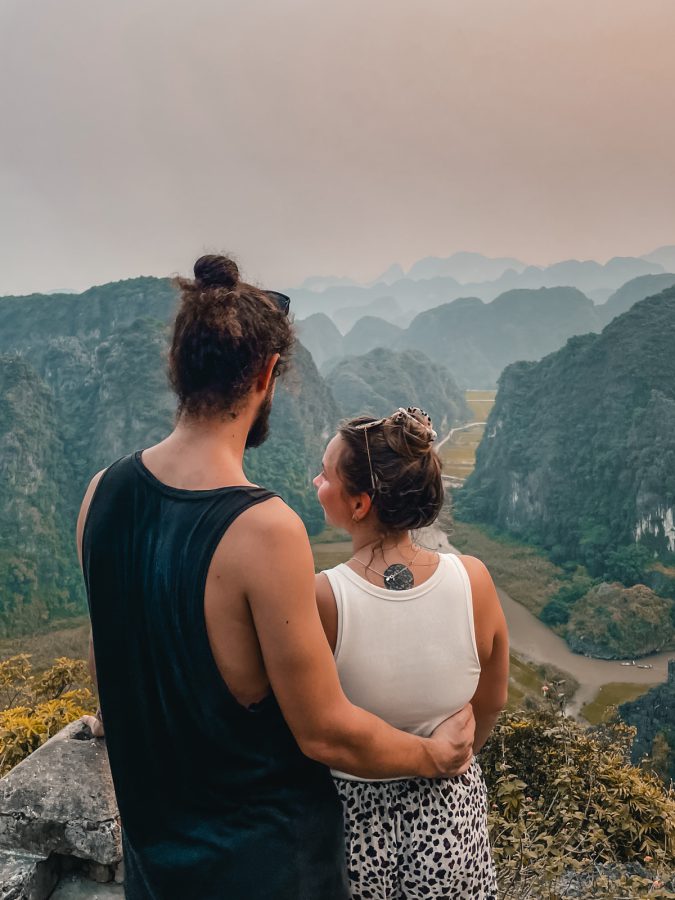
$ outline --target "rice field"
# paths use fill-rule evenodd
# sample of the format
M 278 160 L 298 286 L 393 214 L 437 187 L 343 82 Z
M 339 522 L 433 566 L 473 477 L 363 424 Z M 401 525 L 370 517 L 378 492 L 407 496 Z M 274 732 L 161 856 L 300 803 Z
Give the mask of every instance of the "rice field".
M 443 464 L 444 474 L 464 480 L 471 474 L 475 465 L 475 458 L 476 450 L 484 434 L 484 425 L 477 425 L 462 431 L 458 431 L 445 443 L 441 447 L 439 451 Z M 485 391 L 467 390 L 465 394 L 465 399 L 474 417 L 476 422 L 485 422 L 494 403 L 496 391 Z
M 486 421 L 494 403 L 496 395 L 496 391 L 492 390 L 467 390 L 465 393 L 465 399 L 469 407 L 475 415 L 476 421 Z

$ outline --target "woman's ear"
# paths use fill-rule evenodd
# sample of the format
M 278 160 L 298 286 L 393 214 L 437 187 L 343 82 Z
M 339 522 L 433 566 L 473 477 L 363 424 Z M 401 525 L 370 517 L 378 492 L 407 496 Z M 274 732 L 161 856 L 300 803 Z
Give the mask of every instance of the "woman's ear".
M 353 497 L 352 512 L 352 517 L 355 522 L 361 521 L 367 517 L 372 507 L 372 498 L 368 493 L 364 492 Z

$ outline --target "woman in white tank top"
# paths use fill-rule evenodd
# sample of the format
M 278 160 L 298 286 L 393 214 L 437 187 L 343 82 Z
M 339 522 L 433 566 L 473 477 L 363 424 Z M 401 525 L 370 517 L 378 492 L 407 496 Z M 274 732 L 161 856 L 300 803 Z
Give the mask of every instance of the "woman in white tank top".
M 314 483 L 328 522 L 351 533 L 354 554 L 348 562 L 317 575 L 317 600 L 324 628 L 334 653 L 342 687 L 349 700 L 403 730 L 427 737 L 439 723 L 471 701 L 476 719 L 475 754 L 484 744 L 506 699 L 508 672 L 508 634 L 496 591 L 486 568 L 476 559 L 432 552 L 416 545 L 409 532 L 434 523 L 443 504 L 442 464 L 431 446 L 435 436 L 429 418 L 422 410 L 407 408 L 378 421 L 366 416 L 344 423 L 326 449 L 321 471 Z M 370 782 L 343 772 L 333 772 L 344 809 L 348 866 L 353 900 L 398 900 L 402 898 L 496 898 L 496 880 L 489 849 L 485 785 L 475 758 L 467 773 L 450 779 L 403 779 Z

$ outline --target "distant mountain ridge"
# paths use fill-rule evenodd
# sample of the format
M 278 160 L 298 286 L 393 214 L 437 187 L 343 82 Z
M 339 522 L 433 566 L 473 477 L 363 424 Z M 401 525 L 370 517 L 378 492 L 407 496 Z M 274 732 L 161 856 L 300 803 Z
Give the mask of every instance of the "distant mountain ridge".
M 610 321 L 639 301 L 675 283 L 675 274 L 642 275 L 626 283 L 603 304 L 594 304 L 576 288 L 547 288 L 506 291 L 488 304 L 476 297 L 462 297 L 419 313 L 405 329 L 379 316 L 363 315 L 343 337 L 332 320 L 323 313 L 318 313 L 298 322 L 299 331 L 322 371 L 328 371 L 342 356 L 365 353 L 378 346 L 396 350 L 419 350 L 451 370 L 458 383 L 468 388 L 494 388 L 504 367 L 518 360 L 537 360 L 562 346 L 572 336 L 601 330 Z M 354 308 L 354 314 L 370 308 Z
M 675 249 L 665 247 L 646 257 L 615 257 L 603 264 L 590 260 L 566 260 L 546 266 L 526 265 L 510 258 L 492 259 L 479 254 L 459 253 L 444 259 L 432 257 L 416 262 L 406 275 L 398 264 L 385 271 L 382 278 L 368 285 L 328 285 L 320 293 L 302 288 L 293 291 L 296 312 L 301 318 L 320 311 L 332 317 L 338 309 L 364 307 L 383 297 L 391 297 L 397 300 L 404 311 L 420 311 L 465 296 L 475 296 L 489 302 L 505 291 L 515 289 L 538 289 L 544 287 L 575 287 L 602 300 L 629 280 L 643 275 L 664 273 L 669 267 L 663 264 L 675 256 Z M 357 315 L 348 326 L 356 321 Z M 395 319 L 385 316 L 398 324 Z

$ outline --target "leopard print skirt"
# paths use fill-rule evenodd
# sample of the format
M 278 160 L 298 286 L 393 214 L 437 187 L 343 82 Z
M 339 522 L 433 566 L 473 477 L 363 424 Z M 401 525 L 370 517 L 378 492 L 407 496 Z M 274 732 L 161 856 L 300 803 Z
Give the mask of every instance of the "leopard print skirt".
M 432 898 L 496 900 L 497 887 L 487 831 L 487 805 L 486 790 L 479 764 L 475 760 L 464 775 L 446 779 L 416 779 L 379 782 L 366 782 L 335 779 L 344 810 L 348 870 L 353 900 L 428 900 Z

